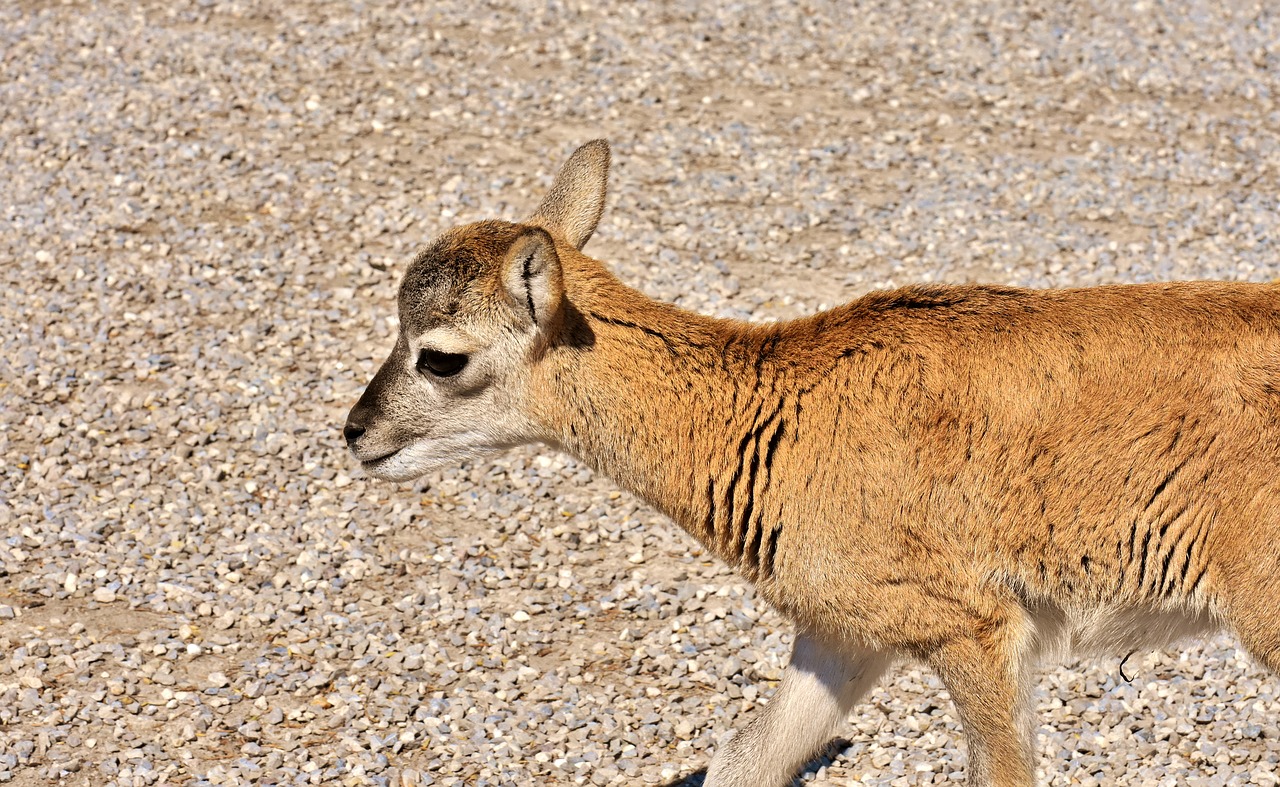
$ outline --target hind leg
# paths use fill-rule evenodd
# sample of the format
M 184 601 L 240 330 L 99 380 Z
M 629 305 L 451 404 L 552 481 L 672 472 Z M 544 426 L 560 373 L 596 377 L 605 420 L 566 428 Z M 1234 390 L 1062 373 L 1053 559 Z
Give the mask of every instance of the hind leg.
M 1198 602 L 1208 603 L 1238 638 L 1244 649 L 1275 674 L 1280 675 L 1280 534 L 1275 527 L 1262 526 L 1257 523 L 1280 521 L 1280 510 L 1260 510 L 1250 512 L 1246 525 L 1237 522 L 1215 534 L 1205 550 L 1212 560 L 1199 560 L 1189 575 L 1189 589 Z
M 1237 606 L 1232 615 L 1232 624 L 1242 646 L 1255 659 L 1275 674 L 1280 675 L 1280 609 L 1276 603 L 1276 597 L 1272 596 L 1269 603 L 1250 604 L 1243 609 Z
M 835 645 L 799 635 L 794 646 L 791 662 L 775 695 L 756 717 L 717 751 L 705 780 L 705 787 L 776 787 L 789 783 L 799 768 L 814 756 L 853 705 L 874 683 L 887 667 L 889 660 L 884 654 L 845 645 Z
M 1205 540 L 1186 574 L 1186 591 L 1192 600 L 1209 606 L 1236 636 L 1246 651 L 1275 674 L 1280 675 L 1280 480 L 1253 492 L 1251 501 L 1238 516 L 1220 518 Z M 1269 456 L 1264 463 L 1253 466 L 1255 473 L 1271 466 Z M 1243 489 L 1251 489 L 1253 479 L 1244 479 L 1238 485 Z
M 1275 674 L 1280 675 L 1280 577 L 1276 572 L 1280 567 L 1271 566 L 1269 571 L 1265 564 L 1241 576 L 1237 576 L 1222 584 L 1231 589 L 1224 593 L 1223 605 L 1230 626 L 1239 639 L 1240 643 L 1249 654 Z

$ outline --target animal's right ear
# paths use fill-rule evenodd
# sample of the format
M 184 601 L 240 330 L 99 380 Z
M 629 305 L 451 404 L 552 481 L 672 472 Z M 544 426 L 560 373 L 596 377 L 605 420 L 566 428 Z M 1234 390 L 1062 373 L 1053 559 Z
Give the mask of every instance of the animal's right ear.
M 559 171 L 549 192 L 527 222 L 542 227 L 560 235 L 575 247 L 581 249 L 593 233 L 602 214 L 605 202 L 610 161 L 610 147 L 604 139 L 598 139 L 587 143 L 577 149 Z
M 503 263 L 502 282 L 505 289 L 514 302 L 518 313 L 524 313 L 533 325 L 541 327 L 557 312 L 562 298 L 563 282 L 560 261 L 555 249 L 555 244 L 548 232 L 540 227 L 530 227 L 521 233 L 511 246 Z

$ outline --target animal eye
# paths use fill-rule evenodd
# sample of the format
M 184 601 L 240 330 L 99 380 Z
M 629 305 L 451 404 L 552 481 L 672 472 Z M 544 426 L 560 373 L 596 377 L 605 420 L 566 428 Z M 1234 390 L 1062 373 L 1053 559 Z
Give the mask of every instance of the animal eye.
M 418 370 L 427 372 L 438 377 L 449 377 L 457 374 L 465 367 L 468 361 L 468 356 L 464 354 L 447 353 L 428 349 L 422 349 L 419 355 L 417 365 Z

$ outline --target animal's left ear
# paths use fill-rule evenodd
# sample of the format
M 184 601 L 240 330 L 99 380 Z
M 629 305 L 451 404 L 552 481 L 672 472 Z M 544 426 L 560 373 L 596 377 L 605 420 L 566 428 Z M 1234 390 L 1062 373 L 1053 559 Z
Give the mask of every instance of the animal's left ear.
M 586 143 L 574 152 L 558 173 L 549 192 L 527 222 L 545 228 L 554 234 L 558 234 L 575 247 L 581 249 L 592 235 L 602 214 L 605 202 L 610 161 L 610 148 L 605 140 L 599 139 Z
M 521 233 L 511 246 L 503 263 L 502 276 L 503 286 L 516 305 L 517 312 L 524 313 L 535 326 L 543 327 L 558 310 L 562 299 L 563 283 L 560 261 L 553 240 L 546 230 L 538 227 L 530 227 Z

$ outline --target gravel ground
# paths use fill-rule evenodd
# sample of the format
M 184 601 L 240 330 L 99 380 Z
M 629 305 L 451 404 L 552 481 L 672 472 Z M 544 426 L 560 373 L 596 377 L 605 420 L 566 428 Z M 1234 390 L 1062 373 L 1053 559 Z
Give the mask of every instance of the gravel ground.
M 1064 2 L 1037 13 L 1012 0 L 806 4 L 631 5 L 429 2 L 424 4 L 19 1 L 0 4 L 0 438 L 0 783 L 80 785 L 233 784 L 440 785 L 669 784 L 702 768 L 720 737 L 767 699 L 789 652 L 789 627 L 676 527 L 568 458 L 530 449 L 400 486 L 363 480 L 344 451 L 338 428 L 391 341 L 395 285 L 415 246 L 457 221 L 523 215 L 576 143 L 606 135 L 616 146 L 612 202 L 590 250 L 647 293 L 705 312 L 765 320 L 805 313 L 877 288 L 917 281 L 984 281 L 1040 286 L 1182 278 L 1271 279 L 1280 275 L 1280 10 L 1271 2 Z M 1116 656 L 1046 669 L 1037 694 L 1044 782 L 1056 785 L 1265 785 L 1280 782 L 1280 684 L 1221 637 L 1180 651 L 1135 653 L 1121 679 Z M 849 743 L 801 778 L 819 785 L 917 785 L 961 780 L 965 761 L 957 720 L 933 674 L 903 664 L 841 728 Z

